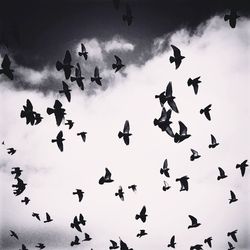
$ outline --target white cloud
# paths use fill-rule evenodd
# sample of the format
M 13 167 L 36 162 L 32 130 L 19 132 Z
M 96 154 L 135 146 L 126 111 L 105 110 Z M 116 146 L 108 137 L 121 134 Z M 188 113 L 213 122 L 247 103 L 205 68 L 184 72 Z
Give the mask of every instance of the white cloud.
M 114 37 L 111 41 L 107 41 L 104 46 L 105 51 L 109 53 L 109 52 L 114 51 L 133 51 L 135 46 L 131 43 L 126 41 L 127 40 L 121 39 L 123 38 Z

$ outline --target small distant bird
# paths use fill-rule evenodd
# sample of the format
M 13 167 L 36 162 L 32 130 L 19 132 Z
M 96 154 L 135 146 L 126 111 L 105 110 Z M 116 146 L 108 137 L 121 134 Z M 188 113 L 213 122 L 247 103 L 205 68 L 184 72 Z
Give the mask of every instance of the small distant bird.
M 63 90 L 59 90 L 59 93 L 64 94 L 65 94 L 66 97 L 69 103 L 71 100 L 71 92 L 70 94 L 71 90 L 70 88 L 69 90 L 69 87 L 67 83 L 63 81 L 62 82 L 63 86 Z
M 40 215 L 38 213 L 34 213 L 33 211 L 32 216 L 33 217 L 34 217 L 38 219 L 40 222 Z
M 190 247 L 190 250 L 202 250 L 203 248 L 202 249 L 203 245 L 201 244 L 197 244 L 195 245 Z
M 15 179 L 17 180 L 17 184 L 12 185 L 13 188 L 15 188 L 13 191 L 13 193 L 17 196 L 24 192 L 24 191 L 26 188 L 26 186 L 27 184 L 23 182 L 23 180 L 19 178 Z
M 134 184 L 129 186 L 128 185 L 128 189 L 132 189 L 133 192 L 136 192 L 137 190 L 137 185 Z
M 101 80 L 102 78 L 100 76 L 99 72 L 99 68 L 97 67 L 95 67 L 94 73 L 94 77 L 91 77 L 91 82 L 95 82 L 99 85 L 102 86 Z
M 127 2 L 126 7 L 126 12 L 127 13 L 123 14 L 122 18 L 125 23 L 126 21 L 129 27 L 132 23 L 133 18 L 131 9 L 129 4 Z
M 218 143 L 217 143 L 216 139 L 211 133 L 211 145 L 210 143 L 208 147 L 210 148 L 214 148 L 220 144 Z
M 193 161 L 196 159 L 200 158 L 201 157 L 196 150 L 192 149 L 191 148 L 192 155 L 190 156 L 190 160 Z
M 130 125 L 128 120 L 126 120 L 124 125 L 123 132 L 119 131 L 118 136 L 119 138 L 123 138 L 125 144 L 128 145 L 129 145 L 130 140 L 129 138 L 132 134 L 130 132 Z
M 118 10 L 120 5 L 120 0 L 113 0 L 113 5 L 116 10 Z
M 79 215 L 79 220 L 76 215 L 75 218 L 74 216 L 73 223 L 70 224 L 71 228 L 75 228 L 77 231 L 82 232 L 82 230 L 80 226 L 80 225 L 85 226 L 86 222 L 86 221 L 81 213 Z
M 14 231 L 10 230 L 10 234 L 11 232 L 10 237 L 13 237 L 17 239 L 18 241 L 19 237 L 18 236 Z
M 236 166 L 236 169 L 240 168 L 241 174 L 243 178 L 245 174 L 246 167 L 248 167 L 247 160 L 243 161 L 241 164 L 237 164 Z
M 85 233 L 85 239 L 82 241 L 90 241 L 92 238 L 88 235 L 90 234 Z
M 69 79 L 71 74 L 71 70 L 73 67 L 71 64 L 71 55 L 68 49 L 65 54 L 65 56 L 63 62 L 57 61 L 56 64 L 56 68 L 58 71 L 63 70 L 65 75 L 65 78 L 68 79 Z
M 78 195 L 79 202 L 81 202 L 82 201 L 84 192 L 80 189 L 76 189 L 76 192 L 73 192 L 73 195 Z
M 171 186 L 166 183 L 168 182 L 164 181 L 164 186 L 162 187 L 163 191 L 168 191 L 166 190 L 170 189 Z
M 146 208 L 144 205 L 140 212 L 140 214 L 136 214 L 135 218 L 136 220 L 141 219 L 141 220 L 144 224 L 146 222 L 146 218 L 148 215 L 146 213 Z
M 166 177 L 170 177 L 168 170 L 169 171 L 168 165 L 168 161 L 169 160 L 165 159 L 163 165 L 163 166 L 160 170 L 160 174 L 164 174 Z
M 76 235 L 74 241 L 73 241 L 69 244 L 73 247 L 75 245 L 79 245 L 80 243 L 78 235 L 77 237 Z
M 204 242 L 206 245 L 207 243 L 209 247 L 212 248 L 212 237 L 209 237 L 205 239 Z
M 174 141 L 175 143 L 179 143 L 183 141 L 191 136 L 190 134 L 187 134 L 187 128 L 180 120 L 179 123 L 179 133 L 175 133 L 174 137 Z
M 180 181 L 181 185 L 181 187 L 180 191 L 188 191 L 189 189 L 188 181 L 189 177 L 188 176 L 184 176 L 180 178 L 175 179 L 177 180 L 175 181 Z
M 168 247 L 176 248 L 175 247 L 176 244 L 175 239 L 175 235 L 173 235 L 170 240 L 170 244 L 169 242 Z
M 79 56 L 83 56 L 86 61 L 88 57 L 88 52 L 87 52 L 85 47 L 83 43 L 81 43 L 81 51 L 79 52 L 78 53 Z
M 120 250 L 133 250 L 133 249 L 128 247 L 126 243 L 120 239 Z
M 12 175 L 15 175 L 14 179 L 16 179 L 20 177 L 22 172 L 24 171 L 18 167 L 15 167 L 11 169 L 13 169 L 11 172 Z
M 118 56 L 114 55 L 115 59 L 116 59 L 116 63 L 112 64 L 112 68 L 115 69 L 115 73 L 119 71 L 119 70 L 125 66 L 126 65 L 122 64 L 122 61 Z
M 225 171 L 220 167 L 218 167 L 219 173 L 219 177 L 218 175 L 217 180 L 220 180 L 225 178 L 228 177 L 225 173 Z
M 26 197 L 22 200 L 20 201 L 26 204 L 24 205 L 27 205 L 30 201 L 31 200 L 27 197 Z
M 229 246 L 228 250 L 232 250 L 235 249 L 235 248 L 232 243 L 228 242 L 228 246 Z
M 236 235 L 236 234 L 238 231 L 239 230 L 235 230 L 231 232 L 229 232 L 228 231 L 227 236 L 230 237 L 236 242 L 238 241 Z
M 1 65 L 0 74 L 4 74 L 11 80 L 15 79 L 14 78 L 13 74 L 14 70 L 10 68 L 11 62 L 7 54 L 4 57 Z
M 54 113 L 56 120 L 57 127 L 58 125 L 59 127 L 61 123 L 64 118 L 65 114 L 66 116 L 65 110 L 66 109 L 62 108 L 62 103 L 58 100 L 56 100 L 54 104 L 53 109 L 51 108 L 47 108 L 47 113 L 50 115 Z
M 141 238 L 141 237 L 146 235 L 148 234 L 144 231 L 146 230 L 140 230 L 140 231 L 136 236 L 136 237 Z
M 119 197 L 123 202 L 124 200 L 124 192 L 121 186 L 120 186 L 118 190 L 119 191 L 115 193 L 115 196 L 119 196 Z
M 57 136 L 56 139 L 52 139 L 51 141 L 52 143 L 56 142 L 58 147 L 62 153 L 63 149 L 63 142 L 65 139 L 63 137 L 63 133 L 64 132 L 60 131 Z
M 114 181 L 111 179 L 111 175 L 112 175 L 110 171 L 109 172 L 108 168 L 105 168 L 105 176 L 102 176 L 99 180 L 99 184 L 101 185 L 105 183 L 109 183 Z
M 230 23 L 231 28 L 235 28 L 236 26 L 236 22 L 237 18 L 241 17 L 237 14 L 236 10 L 231 9 L 230 12 L 230 14 L 225 14 L 224 19 L 226 21 L 230 20 L 229 21 L 229 25 Z
M 52 217 L 46 212 L 46 221 L 45 219 L 44 223 L 48 223 L 53 221 L 54 220 L 50 218 Z
M 77 133 L 77 136 L 81 136 L 81 137 L 84 143 L 86 140 L 86 136 L 87 132 L 83 132 L 85 131 Z
M 238 199 L 236 197 L 235 193 L 232 191 L 230 191 L 230 194 L 231 196 L 229 200 L 229 204 L 233 203 L 234 202 L 238 201 Z
M 22 245 L 22 249 L 19 250 L 28 250 L 28 249 L 23 243 Z
M 198 223 L 197 219 L 193 216 L 192 215 L 188 215 L 190 219 L 192 224 L 188 226 L 188 229 L 197 227 L 201 225 L 202 224 Z
M 180 49 L 173 45 L 171 45 L 171 46 L 173 50 L 174 56 L 170 56 L 169 60 L 171 64 L 172 63 L 175 62 L 175 66 L 177 70 L 178 69 L 182 61 L 185 57 L 181 55 L 181 53 Z
M 15 154 L 16 152 L 17 151 L 13 148 L 7 148 L 7 153 L 11 155 Z
M 189 78 L 187 83 L 189 87 L 190 86 L 193 86 L 194 92 L 196 95 L 198 93 L 199 85 L 197 84 L 201 83 L 200 79 L 200 75 L 199 77 L 197 77 L 193 79 Z
M 203 114 L 203 112 L 205 116 L 210 122 L 211 118 L 210 113 L 212 104 L 209 104 L 209 105 L 205 107 L 205 108 L 200 110 L 200 114 Z
M 81 71 L 80 65 L 81 64 L 77 63 L 75 69 L 75 74 L 74 78 L 72 75 L 70 78 L 71 82 L 77 81 L 76 82 L 78 86 L 81 90 L 84 90 L 84 85 L 83 80 L 86 78 L 82 76 Z
M 110 250 L 114 249 L 118 249 L 119 247 L 117 243 L 118 242 L 116 242 L 112 240 L 110 240 L 110 241 L 112 245 L 112 246 L 109 247 Z
M 65 126 L 66 125 L 70 126 L 69 127 L 70 130 L 73 126 L 74 124 L 75 123 L 71 120 L 66 120 Z
M 34 247 L 41 249 L 44 249 L 45 247 L 46 246 L 42 243 L 37 243 L 38 244 Z

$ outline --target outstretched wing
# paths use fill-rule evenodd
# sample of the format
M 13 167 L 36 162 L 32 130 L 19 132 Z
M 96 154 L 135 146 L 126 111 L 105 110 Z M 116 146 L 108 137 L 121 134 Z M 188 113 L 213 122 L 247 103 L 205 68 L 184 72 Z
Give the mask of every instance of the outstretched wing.
M 99 77 L 99 69 L 96 65 L 94 72 L 94 76 L 96 77 Z
M 216 139 L 211 133 L 211 140 L 212 144 L 216 144 Z
M 172 82 L 170 81 L 167 86 L 166 91 L 166 95 L 167 97 L 171 97 L 172 95 Z
M 190 215 L 188 215 L 192 223 L 193 224 L 197 224 L 197 220 L 194 216 Z
M 81 43 L 81 48 L 82 52 L 86 52 L 86 49 L 83 43 Z
M 140 213 L 141 216 L 144 216 L 146 213 L 146 207 L 144 205 Z
M 4 56 L 4 58 L 2 62 L 1 67 L 4 69 L 9 69 L 10 68 L 10 64 L 11 64 L 10 60 L 7 54 Z
M 111 178 L 111 172 L 107 169 L 109 168 L 105 168 L 105 179 Z
M 115 54 L 114 56 L 116 60 L 116 63 L 119 65 L 123 64 L 122 63 L 121 59 L 117 56 Z
M 180 50 L 176 47 L 177 46 L 172 45 L 171 46 L 173 50 L 174 54 L 175 57 L 179 57 L 181 54 Z
M 127 120 L 126 120 L 124 125 L 123 132 L 124 133 L 129 133 L 130 129 L 129 121 Z
M 163 169 L 168 169 L 168 161 L 169 160 L 165 159 L 163 165 Z
M 180 130 L 179 131 L 180 135 L 186 135 L 187 133 L 187 128 L 184 124 L 184 122 L 183 124 L 180 120 L 179 122 Z
M 196 156 L 197 154 L 198 156 L 198 152 L 196 150 L 192 149 L 191 150 L 192 154 Z

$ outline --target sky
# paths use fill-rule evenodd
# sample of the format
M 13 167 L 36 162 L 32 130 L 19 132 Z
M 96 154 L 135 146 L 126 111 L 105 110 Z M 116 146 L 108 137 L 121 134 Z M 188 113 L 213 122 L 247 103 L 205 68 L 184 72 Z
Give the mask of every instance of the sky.
M 126 4 L 122 0 L 119 10 L 115 10 L 110 1 L 73 1 L 39 2 L 36 7 L 29 0 L 22 5 L 16 2 L 12 9 L 6 4 L 6 11 L 1 17 L 2 40 L 0 63 L 5 54 L 9 54 L 14 70 L 14 81 L 10 81 L 6 76 L 0 74 L 0 97 L 1 103 L 0 140 L 5 142 L 1 145 L 0 178 L 0 247 L 5 250 L 20 249 L 23 243 L 32 250 L 38 242 L 44 243 L 47 249 L 71 249 L 70 243 L 76 235 L 82 240 L 86 231 L 93 239 L 89 242 L 81 242 L 75 249 L 97 250 L 109 249 L 111 239 L 119 243 L 119 237 L 135 250 L 167 249 L 170 239 L 174 234 L 177 242 L 176 249 L 187 249 L 197 244 L 204 244 L 203 249 L 210 249 L 204 243 L 204 238 L 213 237 L 213 250 L 228 249 L 228 240 L 238 249 L 245 250 L 250 248 L 249 193 L 250 189 L 248 167 L 243 178 L 235 165 L 249 158 L 249 138 L 250 102 L 248 97 L 249 89 L 249 32 L 250 28 L 249 7 L 245 1 L 237 1 L 237 8 L 241 17 L 237 21 L 236 29 L 232 29 L 223 17 L 234 3 L 223 1 L 205 1 L 203 5 L 197 1 L 177 1 L 172 4 L 161 1 L 155 4 L 151 1 L 129 1 L 134 17 L 132 26 L 126 26 L 121 17 Z M 153 120 L 160 117 L 161 107 L 155 96 L 165 90 L 171 80 L 179 113 L 172 112 L 172 127 L 175 133 L 179 130 L 178 121 L 183 121 L 192 137 L 180 143 L 174 143 L 173 139 L 153 125 Z M 67 49 L 71 52 L 73 62 L 81 65 L 85 88 L 81 91 L 76 84 L 66 80 L 72 90 L 72 99 L 70 103 L 58 92 L 62 87 L 63 73 L 56 70 L 55 64 L 57 60 L 62 60 Z M 75 123 L 71 130 L 63 123 L 58 127 L 53 116 L 47 114 L 46 109 L 53 106 L 56 99 L 61 101 L 66 110 L 66 119 L 72 119 Z M 20 113 L 28 98 L 36 111 L 44 117 L 41 123 L 35 126 L 26 125 L 25 120 L 20 118 Z M 27 185 L 25 190 L 19 197 L 13 194 L 14 176 L 10 173 L 12 167 L 20 167 L 23 171 L 21 177 Z M 172 54 L 171 44 L 177 46 L 185 57 L 177 71 L 168 59 Z M 73 217 L 82 213 L 87 222 L 82 234 L 70 227 Z M 130 121 L 131 139 L 127 147 L 117 134 L 123 127 L 126 120 Z M 64 151 L 60 152 L 56 145 L 50 142 L 61 129 L 64 134 Z M 102 185 L 97 184 L 106 167 L 111 171 L 114 182 Z M 103 87 L 90 82 L 95 66 L 99 67 L 103 82 Z M 174 180 L 185 175 L 190 176 L 188 192 L 180 192 L 180 183 Z M 115 54 L 121 57 L 126 66 L 116 74 L 112 68 Z M 187 79 L 200 76 L 199 93 L 195 95 L 193 89 L 187 85 Z M 43 224 L 30 215 L 34 212 L 39 213 L 43 221 L 48 211 L 54 222 Z M 134 218 L 145 204 L 148 216 L 145 224 Z M 202 225 L 197 228 L 187 229 L 190 222 L 188 215 L 194 215 Z M 87 61 L 77 55 L 82 42 L 90 55 Z M 200 113 L 200 109 L 212 104 L 210 122 Z M 160 170 L 166 158 L 168 162 L 170 179 L 161 175 Z M 213 149 L 208 148 L 211 133 L 221 145 Z M 225 180 L 217 181 L 218 167 L 223 168 L 228 176 Z M 85 192 L 81 202 L 72 194 L 77 187 Z M 191 148 L 197 150 L 202 157 L 190 162 Z M 125 200 L 121 201 L 115 194 L 119 186 L 123 186 Z M 237 243 L 227 236 L 227 232 L 237 229 Z M 82 142 L 76 134 L 82 131 L 87 131 L 86 143 Z M 229 204 L 230 190 L 234 191 L 238 199 L 235 203 Z M 149 234 L 139 239 L 135 236 L 142 228 Z M 19 241 L 9 237 L 9 230 L 15 231 L 19 237 Z M 172 187 L 165 193 L 162 189 L 164 180 Z M 13 156 L 6 153 L 10 146 L 17 150 Z M 134 193 L 127 187 L 136 183 L 138 191 Z M 27 206 L 20 201 L 26 196 L 31 199 Z

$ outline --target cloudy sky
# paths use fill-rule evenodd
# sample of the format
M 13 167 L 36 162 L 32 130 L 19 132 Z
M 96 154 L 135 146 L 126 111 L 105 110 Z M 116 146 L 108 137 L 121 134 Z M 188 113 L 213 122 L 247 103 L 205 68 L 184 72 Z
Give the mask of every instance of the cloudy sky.
M 213 237 L 213 250 L 228 249 L 228 240 L 238 249 L 245 250 L 250 248 L 250 228 L 249 171 L 242 177 L 236 165 L 249 158 L 250 138 L 249 127 L 250 115 L 249 86 L 250 6 L 244 1 L 238 1 L 236 6 L 233 1 L 193 1 L 179 0 L 169 4 L 164 1 L 129 1 L 134 18 L 131 27 L 122 21 L 126 2 L 121 0 L 119 10 L 114 9 L 112 1 L 38 1 L 28 1 L 24 4 L 13 0 L 4 6 L 5 10 L 0 19 L 1 62 L 5 54 L 9 55 L 14 73 L 14 80 L 10 81 L 5 75 L 0 74 L 0 142 L 5 141 L 0 150 L 0 247 L 5 250 L 20 249 L 23 243 L 29 249 L 34 249 L 38 242 L 44 243 L 47 249 L 71 249 L 70 243 L 76 235 L 82 240 L 86 231 L 93 239 L 89 242 L 83 242 L 74 249 L 98 250 L 109 249 L 111 239 L 119 243 L 119 237 L 135 250 L 167 249 L 170 239 L 174 234 L 177 242 L 176 249 L 188 249 L 197 244 L 203 244 L 205 249 L 210 249 L 204 243 L 204 238 Z M 183 121 L 192 137 L 178 144 L 174 143 L 173 139 L 153 125 L 153 120 L 160 117 L 161 109 L 159 101 L 154 96 L 165 90 L 171 80 L 179 114 L 172 112 L 172 127 L 175 133 L 179 130 L 178 121 Z M 62 88 L 63 72 L 55 69 L 56 60 L 63 60 L 66 49 L 71 52 L 73 64 L 79 63 L 84 77 L 85 91 L 80 90 L 76 84 L 66 80 L 72 90 L 72 99 L 70 103 L 58 91 Z M 75 123 L 71 130 L 63 123 L 58 127 L 53 116 L 46 114 L 47 107 L 52 107 L 56 99 L 60 100 L 66 110 L 66 119 L 72 119 Z M 20 113 L 28 98 L 36 111 L 45 118 L 36 126 L 26 125 L 25 119 L 20 119 Z M 14 196 L 12 186 L 16 182 L 10 172 L 12 167 L 20 167 L 23 171 L 21 177 L 27 185 L 25 191 L 19 196 Z M 172 54 L 171 43 L 180 48 L 185 58 L 177 70 L 168 60 Z M 128 147 L 117 136 L 125 121 L 129 119 L 132 136 Z M 234 30 L 224 20 L 224 16 L 232 7 L 237 8 L 240 17 Z M 87 222 L 81 233 L 70 227 L 73 217 L 82 213 Z M 114 182 L 100 186 L 97 181 L 104 174 L 106 166 L 111 172 Z M 60 152 L 56 145 L 51 143 L 61 129 L 64 134 L 64 151 Z M 95 66 L 99 67 L 103 83 L 102 87 L 90 82 Z M 189 176 L 189 192 L 180 192 L 180 183 L 174 180 L 185 175 Z M 198 95 L 187 84 L 187 79 L 201 76 Z M 114 55 L 118 55 L 126 66 L 115 74 L 112 66 Z M 135 216 L 145 204 L 148 216 L 146 223 L 135 220 Z M 200 109 L 212 103 L 210 122 L 200 114 Z M 186 229 L 190 223 L 188 215 L 194 215 L 201 224 L 197 229 Z M 168 159 L 170 179 L 161 175 L 160 170 L 165 159 Z M 90 55 L 87 61 L 77 55 L 82 42 Z M 217 181 L 218 167 L 223 168 L 228 176 L 225 180 Z M 85 192 L 81 203 L 72 193 L 77 187 Z M 215 136 L 220 145 L 209 150 L 210 134 Z M 190 162 L 191 148 L 197 150 L 202 158 Z M 125 201 L 121 201 L 115 194 L 120 186 L 124 188 Z M 236 244 L 226 233 L 238 229 Z M 229 204 L 230 190 L 234 191 L 238 199 L 235 203 Z M 82 131 L 88 132 L 85 144 L 76 134 Z M 46 211 L 51 215 L 54 222 L 43 224 Z M 135 237 L 142 228 L 149 234 L 141 238 Z M 9 230 L 16 231 L 20 240 L 9 237 Z M 166 193 L 162 189 L 164 180 L 172 187 Z M 134 193 L 126 187 L 136 183 L 138 191 Z M 41 214 L 41 223 L 31 216 L 33 212 Z M 13 156 L 6 153 L 10 146 L 17 150 Z M 31 199 L 27 206 L 20 201 L 26 196 Z

